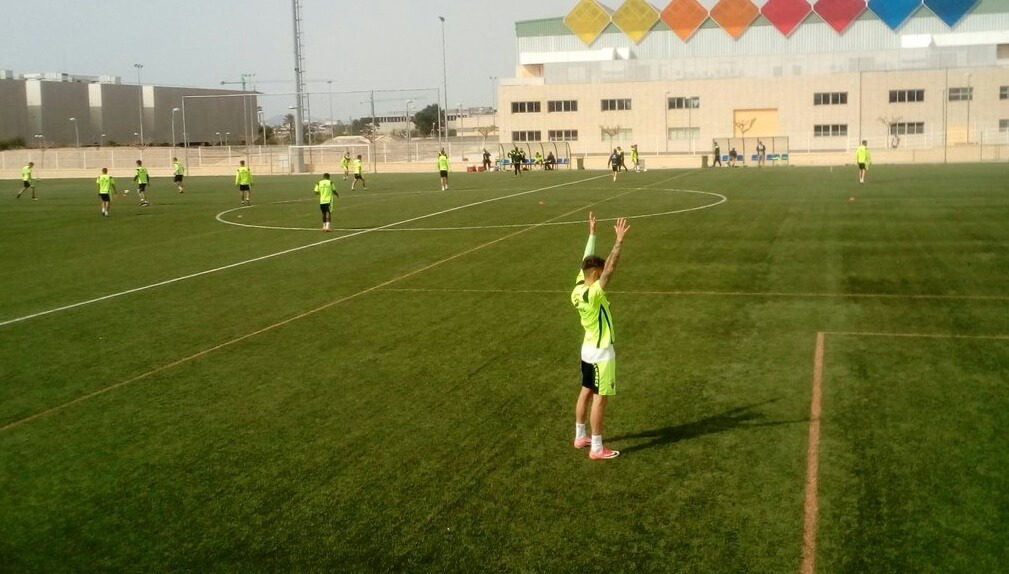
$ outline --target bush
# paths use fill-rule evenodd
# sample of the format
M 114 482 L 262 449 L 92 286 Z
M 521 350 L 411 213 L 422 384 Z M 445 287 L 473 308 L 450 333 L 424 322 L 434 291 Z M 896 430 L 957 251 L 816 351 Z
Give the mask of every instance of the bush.
M 0 140 L 0 151 L 3 151 L 11 149 L 22 149 L 26 147 L 25 140 L 21 137 L 16 137 L 6 140 Z

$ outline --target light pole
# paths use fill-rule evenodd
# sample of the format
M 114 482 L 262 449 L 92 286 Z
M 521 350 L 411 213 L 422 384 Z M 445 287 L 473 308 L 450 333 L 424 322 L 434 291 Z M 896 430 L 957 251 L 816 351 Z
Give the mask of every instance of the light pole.
M 447 139 L 448 133 L 447 123 L 448 115 L 447 69 L 446 58 L 445 24 L 446 19 L 442 16 L 438 16 L 441 22 L 442 34 L 442 45 L 443 67 L 443 93 L 444 113 L 445 122 L 443 123 L 444 135 L 443 137 Z
M 258 107 L 257 110 L 258 120 L 260 124 L 262 131 L 262 144 L 260 145 L 266 146 L 266 128 L 264 119 L 264 115 L 262 107 Z
M 140 135 L 138 132 L 134 132 L 134 136 L 138 143 L 138 148 L 142 143 L 142 141 L 140 139 Z
M 412 100 L 406 100 L 406 118 L 407 154 L 407 162 L 411 161 L 410 160 L 411 131 L 411 120 L 410 109 L 413 103 Z
M 224 138 L 225 146 L 231 145 L 230 144 L 230 132 L 225 132 L 225 140 Z
M 80 149 L 80 144 L 79 131 L 76 117 L 72 117 L 68 120 L 73 123 L 75 134 L 76 147 Z
M 664 152 L 668 155 L 668 143 L 669 139 L 668 126 L 668 107 L 669 109 L 668 98 L 669 92 L 665 90 L 663 99 L 664 131 L 663 135 L 665 144 L 664 145 Z
M 334 126 L 333 107 L 332 80 L 327 80 L 328 87 L 329 103 L 329 120 L 330 126 L 331 138 L 332 140 L 335 136 Z
M 175 114 L 180 111 L 180 108 L 174 107 L 176 108 L 172 108 L 172 120 L 171 124 L 172 130 L 172 145 L 173 153 L 176 146 L 175 116 Z
M 33 137 L 37 140 L 38 144 L 39 149 L 44 149 L 45 145 L 45 141 L 44 136 L 43 134 L 35 134 Z
M 217 131 L 219 132 L 215 132 L 216 140 L 215 138 L 215 143 L 218 145 L 222 145 L 222 141 L 221 132 Z
M 100 136 L 99 147 L 103 147 L 104 141 L 105 137 L 106 139 L 106 135 L 105 133 L 101 133 Z
M 457 120 L 458 124 L 457 131 L 457 136 L 462 137 L 463 119 L 461 108 L 462 104 L 459 102 L 457 102 Z
M 139 135 L 141 143 L 143 142 L 143 88 L 141 82 L 141 70 L 144 64 L 138 63 L 133 64 L 137 71 L 137 81 L 139 92 L 139 116 L 140 124 Z
M 496 106 L 496 97 L 497 93 L 496 92 L 495 83 L 499 78 L 496 76 L 488 76 L 491 83 L 491 90 L 492 96 L 491 101 L 491 105 L 492 111 Z

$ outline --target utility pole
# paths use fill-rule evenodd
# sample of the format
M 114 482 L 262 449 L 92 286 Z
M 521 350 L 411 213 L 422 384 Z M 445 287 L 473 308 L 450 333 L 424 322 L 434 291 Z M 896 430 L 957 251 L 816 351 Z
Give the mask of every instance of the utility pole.
M 304 144 L 303 135 L 304 74 L 304 66 L 302 34 L 301 0 L 292 0 L 293 12 L 294 38 L 295 82 L 296 99 L 294 128 L 296 145 Z M 295 165 L 291 167 L 297 174 L 304 171 L 303 151 L 298 149 L 295 154 Z

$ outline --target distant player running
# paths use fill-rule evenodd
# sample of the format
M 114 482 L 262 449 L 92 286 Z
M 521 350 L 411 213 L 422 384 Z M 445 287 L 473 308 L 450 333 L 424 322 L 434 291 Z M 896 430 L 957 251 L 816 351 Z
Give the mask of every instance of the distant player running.
M 612 171 L 612 181 L 616 182 L 618 173 L 620 169 L 621 162 L 620 157 L 618 150 L 615 147 L 608 159 L 607 164 L 608 167 L 611 167 Z
M 362 155 L 358 154 L 356 158 L 353 162 L 354 175 L 354 179 L 352 183 L 351 190 L 355 190 L 357 182 L 361 181 L 363 186 L 363 190 L 367 192 L 367 185 L 363 175 L 363 166 Z
M 861 144 L 856 150 L 856 163 L 858 164 L 859 172 L 859 183 L 864 185 L 869 165 L 871 164 L 871 155 L 867 147 L 867 140 L 862 140 Z
M 108 168 L 102 168 L 101 174 L 96 180 L 97 188 L 101 203 L 101 212 L 103 217 L 109 217 L 111 196 L 116 190 L 116 185 L 115 180 L 112 176 L 108 174 Z
M 32 171 L 34 164 L 33 162 L 28 162 L 22 169 L 22 182 L 23 186 L 17 195 L 17 199 L 19 199 L 24 191 L 30 188 L 32 193 L 32 199 L 37 201 L 36 193 Z
M 350 154 L 348 150 L 344 155 L 341 160 L 341 167 L 343 170 L 343 180 L 348 180 L 351 172 L 352 159 Z
M 149 204 L 146 198 L 146 190 L 150 183 L 150 178 L 147 168 L 142 165 L 142 160 L 136 160 L 136 173 L 133 179 L 138 188 L 138 195 L 140 199 L 140 206 L 148 206 Z
M 324 173 L 323 178 L 315 186 L 314 191 L 319 197 L 323 223 L 322 230 L 325 232 L 331 232 L 332 205 L 334 201 L 334 197 L 340 197 L 332 182 L 329 173 Z
M 178 159 L 177 157 L 173 157 L 173 180 L 177 187 L 180 194 L 184 193 L 183 180 L 185 172 L 185 168 Z
M 448 190 L 449 159 L 444 149 L 441 149 L 437 159 L 437 165 L 439 170 L 441 186 L 441 191 L 445 191 Z
M 246 206 L 251 205 L 251 189 L 253 182 L 253 178 L 250 169 L 245 165 L 245 161 L 241 160 L 235 176 L 235 184 L 239 189 L 241 196 L 241 204 Z
M 581 324 L 585 332 L 581 349 L 582 386 L 575 407 L 575 431 L 574 448 L 579 449 L 590 446 L 589 458 L 593 460 L 611 459 L 619 456 L 619 452 L 603 447 L 603 431 L 605 412 L 608 398 L 616 394 L 615 339 L 613 323 L 605 290 L 619 260 L 621 245 L 629 227 L 625 218 L 618 219 L 615 226 L 616 240 L 607 260 L 595 255 L 596 221 L 594 213 L 589 213 L 589 235 L 575 287 L 571 294 L 571 302 L 579 314 Z M 591 438 L 586 433 L 586 418 L 590 418 Z M 592 396 L 590 416 L 589 411 L 589 400 Z

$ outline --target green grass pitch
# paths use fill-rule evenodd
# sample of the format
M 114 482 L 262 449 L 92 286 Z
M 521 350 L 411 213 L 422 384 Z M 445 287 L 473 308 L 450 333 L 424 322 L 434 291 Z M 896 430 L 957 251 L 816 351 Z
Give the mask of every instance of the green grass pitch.
M 11 572 L 147 571 L 520 572 L 796 572 L 957 572 L 997 571 L 1009 561 L 1009 175 L 1006 165 L 879 167 L 860 186 L 853 168 L 758 168 L 627 173 L 614 182 L 604 172 L 453 173 L 448 192 L 439 192 L 437 175 L 369 175 L 369 191 L 350 191 L 341 179 L 331 234 L 322 233 L 311 177 L 259 177 L 250 208 L 241 208 L 231 178 L 191 178 L 181 196 L 166 178 L 153 181 L 150 207 L 138 207 L 134 193 L 114 199 L 111 217 L 102 219 L 92 180 L 39 180 L 37 201 L 13 199 L 20 182 L 8 181 L 0 199 L 2 258 L 0 318 L 0 570 Z M 609 407 L 605 442 L 624 453 L 614 461 L 593 462 L 571 447 L 581 331 L 568 299 L 586 237 L 588 210 L 602 218 L 633 217 L 622 260 L 609 289 L 618 341 L 620 391 Z M 813 388 L 822 390 L 815 491 L 815 546 L 804 559 L 803 540 L 809 533 L 807 486 Z M 612 222 L 602 221 L 598 249 L 607 254 L 613 239 Z

